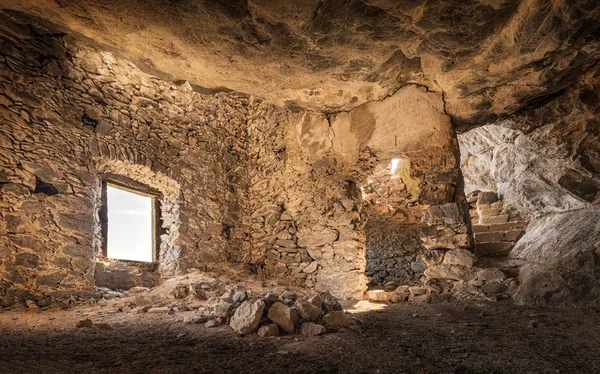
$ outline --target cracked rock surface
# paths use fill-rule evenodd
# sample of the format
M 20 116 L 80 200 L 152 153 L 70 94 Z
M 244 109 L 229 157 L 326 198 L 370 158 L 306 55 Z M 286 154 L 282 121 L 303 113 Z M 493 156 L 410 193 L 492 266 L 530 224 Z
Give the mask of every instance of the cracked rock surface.
M 525 106 L 535 106 L 560 91 L 598 61 L 600 54 L 599 27 L 600 3 L 594 0 L 567 1 L 517 0 L 426 1 L 358 0 L 330 1 L 310 0 L 273 2 L 264 0 L 236 1 L 208 0 L 201 1 L 183 0 L 166 2 L 158 0 L 116 1 L 112 0 L 24 1 L 0 0 L 0 8 L 12 10 L 32 24 L 38 17 L 59 25 L 59 30 L 72 36 L 89 38 L 135 63 L 146 71 L 171 80 L 187 80 L 206 91 L 235 90 L 265 98 L 269 102 L 291 110 L 307 109 L 324 112 L 348 110 L 370 101 L 383 99 L 408 83 L 418 83 L 432 90 L 445 93 L 448 113 L 464 128 L 499 115 L 509 114 Z

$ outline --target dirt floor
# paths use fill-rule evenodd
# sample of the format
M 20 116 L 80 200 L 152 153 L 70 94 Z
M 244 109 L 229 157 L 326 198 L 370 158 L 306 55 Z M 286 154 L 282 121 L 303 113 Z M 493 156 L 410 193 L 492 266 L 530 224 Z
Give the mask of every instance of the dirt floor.
M 64 311 L 0 311 L 0 373 L 299 373 L 600 373 L 600 310 L 580 309 L 539 310 L 517 307 L 507 302 L 493 303 L 429 304 L 422 303 L 393 305 L 381 310 L 357 314 L 363 322 L 362 326 L 317 337 L 285 336 L 265 339 L 254 336 L 239 337 L 227 326 L 208 328 L 203 325 L 184 322 L 187 311 L 171 314 L 85 314 L 84 309 Z M 95 323 L 94 327 L 76 328 L 77 322 L 87 317 Z

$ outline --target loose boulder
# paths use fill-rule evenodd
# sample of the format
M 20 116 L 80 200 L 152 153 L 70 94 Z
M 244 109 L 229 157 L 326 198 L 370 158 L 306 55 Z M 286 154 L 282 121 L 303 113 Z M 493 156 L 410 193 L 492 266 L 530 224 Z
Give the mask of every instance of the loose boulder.
M 297 300 L 295 304 L 296 306 L 296 310 L 301 319 L 305 321 L 314 321 L 320 318 L 322 313 L 322 310 L 320 306 L 318 307 L 309 301 L 305 300 Z
M 301 335 L 306 336 L 314 336 L 322 334 L 326 332 L 326 330 L 324 326 L 314 323 L 310 322 L 306 322 L 302 324 L 300 332 L 301 332 Z
M 277 324 L 273 323 L 271 324 L 265 325 L 260 327 L 257 333 L 259 337 L 270 337 L 279 335 L 279 329 Z
M 323 322 L 330 326 L 339 328 L 343 327 L 347 327 L 355 323 L 349 315 L 342 311 L 332 311 L 323 317 Z
M 290 308 L 282 303 L 276 302 L 270 307 L 267 315 L 268 319 L 277 324 L 281 329 L 287 333 L 292 334 L 295 330 L 295 326 L 298 321 L 298 317 L 296 313 Z
M 255 301 L 248 300 L 243 302 L 236 310 L 231 319 L 230 324 L 234 331 L 238 332 L 240 334 L 247 334 L 252 332 L 258 328 L 265 306 L 264 301 L 260 300 L 253 300 Z

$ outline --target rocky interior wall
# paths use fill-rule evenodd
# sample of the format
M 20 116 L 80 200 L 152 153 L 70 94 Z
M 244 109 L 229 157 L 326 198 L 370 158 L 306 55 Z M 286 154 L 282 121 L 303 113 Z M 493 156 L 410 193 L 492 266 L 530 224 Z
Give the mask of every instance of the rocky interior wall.
M 452 131 L 450 118 L 445 115 L 441 95 L 410 84 L 383 101 L 370 103 L 351 111 L 329 116 L 309 112 L 289 113 L 257 101 L 252 104 L 249 122 L 250 192 L 250 209 L 252 213 L 252 245 L 249 260 L 259 266 L 266 275 L 286 277 L 306 286 L 329 290 L 336 296 L 343 298 L 360 296 L 365 288 L 365 224 L 369 215 L 365 208 L 418 228 L 416 247 L 424 246 L 442 252 L 458 248 L 470 248 L 467 214 L 461 187 L 456 138 Z M 402 167 L 392 175 L 388 172 L 384 178 L 396 180 L 392 195 L 387 182 L 380 185 L 386 192 L 369 203 L 364 197 L 369 178 L 383 164 L 385 169 L 393 158 L 402 158 Z M 418 277 L 424 269 L 414 253 L 410 263 L 412 275 Z
M 600 107 L 599 73 L 597 68 L 589 71 L 585 77 L 571 88 L 563 90 L 532 108 L 526 109 L 506 119 L 460 134 L 461 162 L 467 190 L 497 191 L 507 208 L 521 215 L 524 220 L 531 220 L 524 235 L 510 252 L 505 265 L 520 268 L 519 277 L 522 285 L 515 297 L 519 303 L 542 305 L 548 304 L 597 303 L 599 294 L 597 250 L 600 239 L 597 206 L 600 201 L 600 123 L 597 118 Z
M 245 142 L 246 100 L 233 94 L 205 96 L 193 92 L 189 84 L 174 85 L 142 73 L 131 64 L 112 55 L 81 46 L 78 41 L 35 21 L 24 24 L 4 13 L 0 15 L 0 306 L 24 300 L 42 305 L 77 294 L 88 294 L 93 291 L 95 259 L 99 246 L 98 210 L 101 172 L 123 173 L 169 193 L 164 202 L 163 226 L 173 230 L 161 248 L 160 275 L 166 275 L 239 256 L 246 231 L 240 228 L 247 185 Z M 179 223 L 168 222 L 178 216 Z M 115 163 L 107 169 L 107 161 Z
M 380 285 L 388 286 L 411 285 L 420 285 L 423 272 L 427 267 L 421 258 L 424 250 L 421 244 L 419 227 L 387 216 L 369 216 L 365 229 L 366 241 L 366 265 L 365 274 L 369 277 L 371 286 Z
M 329 291 L 342 298 L 360 297 L 365 288 L 364 265 L 364 239 L 362 233 L 361 207 L 359 203 L 360 195 L 355 184 L 347 180 L 344 170 L 336 159 L 327 153 L 327 141 L 322 139 L 319 131 L 330 131 L 325 117 L 308 113 L 289 113 L 256 100 L 251 106 L 251 113 L 248 123 L 250 168 L 250 204 L 252 212 L 252 247 L 249 260 L 261 266 L 265 276 L 285 278 L 300 285 Z M 308 132 L 315 132 L 313 136 L 306 136 Z

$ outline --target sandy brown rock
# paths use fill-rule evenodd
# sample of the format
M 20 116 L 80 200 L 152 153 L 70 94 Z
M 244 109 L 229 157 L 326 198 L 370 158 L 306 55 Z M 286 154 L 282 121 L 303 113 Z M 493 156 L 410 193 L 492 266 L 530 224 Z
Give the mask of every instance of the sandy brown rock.
M 243 302 L 235 311 L 230 321 L 230 325 L 233 330 L 240 334 L 247 334 L 252 332 L 257 329 L 261 320 L 265 306 L 265 304 L 263 300 L 258 299 L 253 301 L 249 300 Z

